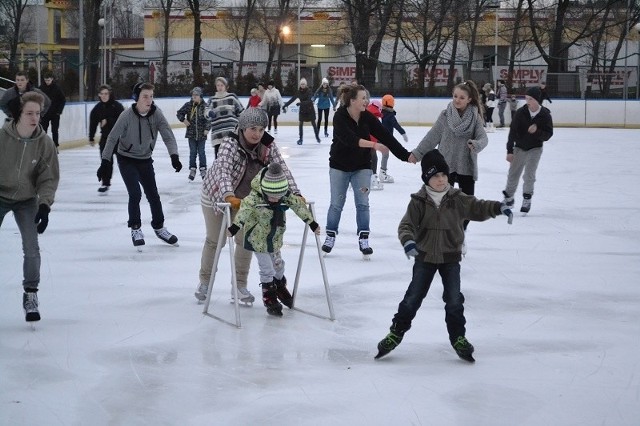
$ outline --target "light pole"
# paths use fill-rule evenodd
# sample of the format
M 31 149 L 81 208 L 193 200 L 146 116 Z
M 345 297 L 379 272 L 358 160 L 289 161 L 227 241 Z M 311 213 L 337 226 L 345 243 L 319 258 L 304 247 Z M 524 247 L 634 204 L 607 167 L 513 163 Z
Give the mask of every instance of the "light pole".
M 297 81 L 299 85 L 301 74 L 301 60 L 300 56 L 301 52 L 301 27 L 300 23 L 301 5 L 301 0 L 298 1 L 297 22 Z
M 637 69 L 636 76 L 636 99 L 640 99 L 640 23 L 637 23 L 634 27 L 635 30 L 637 34 L 636 33 L 637 38 L 636 42 L 637 46 L 637 52 L 636 65 Z
M 102 29 L 102 49 L 101 78 L 101 82 L 103 85 L 106 84 L 106 62 L 107 64 L 106 57 L 106 23 L 104 18 L 100 18 L 98 22 L 99 25 Z
M 78 70 L 79 86 L 79 101 L 82 102 L 85 100 L 84 97 L 84 11 L 83 0 L 78 0 L 79 6 L 79 23 L 78 36 L 79 56 L 78 54 L 79 62 Z

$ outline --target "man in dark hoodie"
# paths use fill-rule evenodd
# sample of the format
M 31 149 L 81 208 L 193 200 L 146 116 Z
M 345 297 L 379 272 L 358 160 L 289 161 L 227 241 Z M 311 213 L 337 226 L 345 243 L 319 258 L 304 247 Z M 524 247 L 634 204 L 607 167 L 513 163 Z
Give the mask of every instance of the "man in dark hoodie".
M 44 83 L 39 88 L 51 101 L 51 105 L 46 114 L 41 116 L 41 125 L 45 133 L 48 131 L 49 123 L 51 123 L 52 139 L 57 148 L 59 145 L 59 133 L 60 117 L 64 109 L 66 102 L 66 98 L 63 92 L 60 88 L 54 81 L 54 77 L 52 73 L 49 72 L 44 75 Z
M 107 176 L 111 176 L 113 165 L 111 159 L 115 148 L 120 172 L 129 195 L 128 208 L 128 225 L 131 229 L 131 235 L 134 246 L 139 247 L 145 244 L 141 223 L 140 202 L 142 197 L 141 186 L 149 203 L 152 217 L 151 224 L 157 237 L 169 244 L 175 245 L 179 239 L 164 227 L 164 216 L 161 202 L 156 183 L 152 155 L 159 132 L 170 154 L 172 168 L 178 173 L 183 167 L 179 160 L 177 144 L 172 130 L 162 112 L 153 102 L 154 86 L 149 83 L 137 83 L 133 89 L 133 98 L 136 102 L 120 115 L 108 138 L 102 154 L 102 162 L 97 172 L 98 179 L 103 181 Z
M 6 115 L 8 119 L 16 119 L 19 115 L 21 106 L 20 101 L 21 96 L 26 92 L 33 91 L 43 95 L 44 99 L 44 103 L 42 108 L 41 115 L 46 114 L 51 104 L 49 97 L 40 90 L 34 87 L 29 81 L 26 72 L 22 71 L 17 71 L 15 78 L 15 86 L 5 91 L 0 100 L 0 110 Z
M 114 99 L 112 88 L 106 84 L 99 87 L 98 94 L 100 100 L 91 111 L 89 125 L 89 142 L 92 146 L 95 144 L 94 137 L 99 124 L 101 131 L 101 135 L 99 145 L 100 155 L 101 159 L 109 135 L 117 120 L 124 109 L 123 105 Z M 107 176 L 103 176 L 102 183 L 98 191 L 103 194 L 109 189 L 111 182 L 111 175 Z M 109 160 L 113 163 L 113 156 L 116 151 L 112 151 L 109 155 Z

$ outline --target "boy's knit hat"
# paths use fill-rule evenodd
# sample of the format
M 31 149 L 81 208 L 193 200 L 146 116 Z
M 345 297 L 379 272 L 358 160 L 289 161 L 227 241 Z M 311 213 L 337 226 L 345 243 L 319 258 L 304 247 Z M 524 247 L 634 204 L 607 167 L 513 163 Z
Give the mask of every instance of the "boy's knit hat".
M 265 195 L 276 198 L 282 198 L 289 190 L 289 186 L 287 178 L 280 164 L 275 162 L 269 164 L 268 168 L 261 181 L 261 189 Z
M 442 172 L 449 176 L 449 167 L 439 150 L 435 149 L 428 152 L 422 159 L 421 163 L 422 175 L 422 179 L 424 183 L 428 185 L 430 178 L 437 174 L 437 173 Z
M 395 100 L 393 96 L 389 94 L 387 94 L 382 97 L 382 106 L 390 108 L 394 108 L 395 102 Z
M 199 96 L 202 97 L 203 91 L 201 87 L 194 87 L 191 92 L 192 95 L 194 95 L 194 94 Z
M 248 128 L 256 126 L 260 126 L 266 128 L 268 124 L 268 118 L 265 110 L 261 108 L 250 107 L 246 109 L 239 115 L 238 120 L 238 130 L 244 130 Z
M 538 103 L 542 104 L 542 92 L 540 88 L 536 86 L 527 89 L 526 94 L 527 95 L 535 99 Z

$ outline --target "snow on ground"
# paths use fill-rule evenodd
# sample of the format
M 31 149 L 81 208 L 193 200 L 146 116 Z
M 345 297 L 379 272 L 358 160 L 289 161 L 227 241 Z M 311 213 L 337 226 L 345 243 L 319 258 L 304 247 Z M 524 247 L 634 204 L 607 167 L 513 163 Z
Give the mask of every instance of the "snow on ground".
M 249 287 L 258 300 L 253 307 L 240 309 L 242 329 L 205 316 L 194 297 L 204 232 L 199 196 L 200 184 L 187 182 L 188 147 L 182 129 L 176 129 L 184 170 L 176 175 L 160 141 L 153 156 L 168 229 L 180 238 L 180 247 L 171 247 L 152 236 L 148 204 L 141 202 L 147 244 L 143 254 L 134 251 L 127 226 L 127 194 L 118 173 L 108 196 L 98 196 L 95 173 L 99 164 L 97 147 L 84 147 L 60 152 L 62 177 L 47 231 L 40 239 L 42 258 L 40 302 L 43 319 L 32 328 L 24 322 L 21 301 L 22 258 L 20 238 L 13 217 L 7 214 L 0 230 L 0 420 L 2 425 L 388 425 L 636 425 L 640 416 L 640 324 L 637 317 L 640 304 L 639 135 L 637 130 L 593 129 L 559 129 L 545 146 L 531 212 L 526 218 L 517 213 L 512 227 L 504 217 L 470 225 L 467 236 L 468 254 L 462 264 L 462 287 L 466 298 L 467 336 L 476 348 L 476 364 L 461 362 L 448 344 L 438 277 L 402 344 L 383 360 L 373 361 L 377 342 L 384 336 L 411 277 L 411 267 L 397 239 L 396 230 L 411 193 L 420 188 L 419 168 L 391 158 L 389 170 L 397 182 L 371 194 L 372 261 L 363 262 L 357 248 L 353 200 L 348 198 L 335 250 L 325 258 L 336 321 L 285 309 L 284 318 L 269 317 L 259 300 L 257 265 L 253 262 Z M 329 139 L 316 144 L 307 125 L 305 145 L 296 146 L 297 126 L 281 127 L 277 139 L 305 197 L 314 202 L 323 229 L 329 200 L 328 167 Z M 477 197 L 500 200 L 508 169 L 505 157 L 506 130 L 497 130 L 481 155 Z M 314 238 L 306 244 L 296 304 L 300 309 L 329 315 Z M 229 303 L 229 255 L 224 249 L 209 311 L 234 322 L 234 305 Z M 290 286 L 294 282 L 302 238 L 303 224 L 291 213 L 284 252 Z M 409 147 L 415 146 L 428 129 L 408 127 Z

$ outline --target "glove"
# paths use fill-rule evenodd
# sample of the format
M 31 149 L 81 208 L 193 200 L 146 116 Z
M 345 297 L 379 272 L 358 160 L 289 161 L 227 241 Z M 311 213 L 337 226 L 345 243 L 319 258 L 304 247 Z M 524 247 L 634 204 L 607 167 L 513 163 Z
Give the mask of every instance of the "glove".
M 212 110 L 211 109 L 208 113 L 208 118 L 210 119 L 214 119 L 215 117 L 215 112 Z
M 287 107 L 283 106 L 282 108 L 282 112 L 285 113 L 287 113 Z
M 302 194 L 298 194 L 298 196 L 306 205 L 307 201 L 306 199 Z
M 112 172 L 113 166 L 111 162 L 103 159 L 99 168 L 97 171 L 97 175 L 98 181 L 109 180 L 112 176 Z
M 238 225 L 234 224 L 232 224 L 228 229 L 228 234 L 229 232 L 230 236 L 235 236 L 235 234 L 239 231 L 240 227 Z
M 230 204 L 232 209 L 238 210 L 240 208 L 241 200 L 241 199 L 231 195 L 230 195 L 225 198 L 225 202 L 229 203 Z
M 182 165 L 180 161 L 179 162 L 179 157 L 177 154 L 173 154 L 171 155 L 170 156 L 171 160 L 171 164 L 172 166 L 175 170 L 175 172 L 180 172 L 181 168 L 182 170 Z
M 319 227 L 319 225 L 316 221 L 312 221 L 309 225 L 310 229 L 315 232 Z
M 416 248 L 416 246 L 415 241 L 411 240 L 409 240 L 403 245 L 405 253 L 405 254 L 409 260 L 411 256 L 412 257 L 416 257 L 419 254 Z
M 409 141 L 408 136 L 406 133 L 402 135 L 403 138 L 405 142 L 408 142 Z
M 505 203 L 501 203 L 500 210 L 502 214 L 507 216 L 508 218 L 508 224 L 511 225 L 513 221 L 513 213 L 509 205 L 508 207 Z
M 37 231 L 40 235 L 46 230 L 48 223 L 48 216 L 50 211 L 50 207 L 45 204 L 40 204 L 37 213 L 35 217 L 34 223 L 37 224 Z

